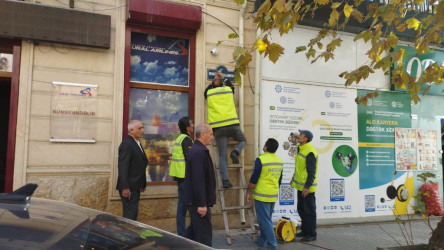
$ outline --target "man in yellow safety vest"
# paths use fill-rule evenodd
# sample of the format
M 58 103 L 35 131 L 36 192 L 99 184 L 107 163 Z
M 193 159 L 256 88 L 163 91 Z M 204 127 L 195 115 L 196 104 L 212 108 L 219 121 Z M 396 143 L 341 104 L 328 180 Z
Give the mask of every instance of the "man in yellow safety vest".
M 218 71 L 213 81 L 206 89 L 203 96 L 207 99 L 208 115 L 208 123 L 213 129 L 216 142 L 218 146 L 219 154 L 219 167 L 224 189 L 233 187 L 229 180 L 227 168 L 228 164 L 227 159 L 227 146 L 228 138 L 233 137 L 238 143 L 234 149 L 230 154 L 230 157 L 233 163 L 238 164 L 239 162 L 239 154 L 247 143 L 246 138 L 239 126 L 239 121 L 236 110 L 234 100 L 234 87 L 230 81 L 224 78 L 223 74 L 219 71 Z
M 183 236 L 185 232 L 185 221 L 186 213 L 187 209 L 183 203 L 183 184 L 185 176 L 186 158 L 188 152 L 193 144 L 192 138 L 194 131 L 194 123 L 189 117 L 183 117 L 179 120 L 178 124 L 181 134 L 177 138 L 174 145 L 172 155 L 169 171 L 169 175 L 174 177 L 174 179 L 177 183 L 178 189 L 178 199 L 176 221 L 177 231 L 178 235 Z
M 266 249 L 277 249 L 277 243 L 273 229 L 272 214 L 275 204 L 278 198 L 280 184 L 282 180 L 283 160 L 275 154 L 279 146 L 278 142 L 275 139 L 269 138 L 266 142 L 263 148 L 265 153 L 261 155 L 256 159 L 254 168 L 247 191 L 246 198 L 247 203 L 250 203 L 251 195 L 254 199 L 255 208 L 260 230 L 260 236 L 255 242 L 258 246 L 263 247 L 267 244 Z
M 302 237 L 301 241 L 315 241 L 317 236 L 316 227 L 316 205 L 315 192 L 317 188 L 318 153 L 311 143 L 314 134 L 307 130 L 299 130 L 299 143 L 298 152 L 295 161 L 295 171 L 292 179 L 290 183 L 292 187 L 297 189 L 297 210 L 302 222 L 301 231 L 295 236 Z

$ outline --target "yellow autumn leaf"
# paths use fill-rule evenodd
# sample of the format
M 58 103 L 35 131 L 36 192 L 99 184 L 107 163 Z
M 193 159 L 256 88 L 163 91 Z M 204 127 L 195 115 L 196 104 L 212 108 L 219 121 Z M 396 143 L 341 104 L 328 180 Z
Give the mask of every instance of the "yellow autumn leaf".
M 329 26 L 333 26 L 336 25 L 339 18 L 339 14 L 336 9 L 333 9 L 330 15 L 330 17 L 328 21 L 329 25 Z
M 314 2 L 318 4 L 323 5 L 327 4 L 329 1 L 330 0 L 314 0 Z
M 258 38 L 256 42 L 255 46 L 257 49 L 259 53 L 263 53 L 266 49 L 267 48 L 267 44 L 262 41 L 262 39 Z
M 417 30 L 420 24 L 421 24 L 420 21 L 415 18 L 411 18 L 406 21 L 406 22 L 408 29 L 411 29 L 414 28 L 412 29 Z
M 349 18 L 351 14 L 353 11 L 353 7 L 351 5 L 345 4 L 344 9 L 344 16 L 345 14 L 346 18 Z
M 331 7 L 333 9 L 337 9 L 342 3 L 333 3 Z
M 401 64 L 404 56 L 405 49 L 401 48 L 399 51 L 401 52 L 401 55 L 398 59 L 398 63 Z

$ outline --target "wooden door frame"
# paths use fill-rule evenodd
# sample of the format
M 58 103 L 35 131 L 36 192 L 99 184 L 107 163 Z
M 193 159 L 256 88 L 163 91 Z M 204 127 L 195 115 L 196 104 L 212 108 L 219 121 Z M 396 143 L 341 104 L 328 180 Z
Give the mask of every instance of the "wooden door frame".
M 8 137 L 7 147 L 6 164 L 5 179 L 5 183 L 4 188 L 6 194 L 12 191 L 13 185 L 14 166 L 15 160 L 16 133 L 17 123 L 18 109 L 19 87 L 20 66 L 21 52 L 21 40 L 14 40 L 13 47 L 13 60 L 11 82 L 10 103 L 9 114 Z

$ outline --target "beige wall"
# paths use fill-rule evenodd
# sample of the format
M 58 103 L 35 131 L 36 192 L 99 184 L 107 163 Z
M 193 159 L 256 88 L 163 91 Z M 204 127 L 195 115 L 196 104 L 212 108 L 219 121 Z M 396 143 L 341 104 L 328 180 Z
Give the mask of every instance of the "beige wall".
M 48 43 L 34 43 L 27 41 L 22 42 L 21 66 L 14 177 L 14 189 L 30 182 L 39 183 L 35 196 L 75 203 L 80 205 L 121 215 L 121 203 L 115 188 L 117 173 L 117 150 L 122 138 L 125 29 L 126 11 L 126 0 L 92 0 L 87 1 L 75 1 L 75 8 L 107 15 L 111 15 L 111 48 L 108 50 Z M 94 84 L 98 84 L 97 111 L 97 143 L 49 143 L 49 134 L 52 81 Z M 206 107 L 203 92 L 208 83 L 206 79 L 207 69 L 223 65 L 234 71 L 232 52 L 237 45 L 238 39 L 227 40 L 228 34 L 232 33 L 231 29 L 213 17 L 203 14 L 202 25 L 196 36 L 196 84 L 195 117 L 196 125 L 206 121 Z M 175 221 L 177 198 L 177 191 L 175 186 L 150 187 L 142 197 L 139 213 L 139 220 L 175 232 Z M 249 74 L 252 78 L 245 77 L 244 90 L 245 133 L 248 141 L 245 151 L 246 177 L 248 182 L 253 163 L 254 97 L 249 84 L 254 84 L 254 62 Z M 185 3 L 200 6 L 206 12 L 220 19 L 238 32 L 239 7 L 230 0 L 224 1 L 191 1 Z M 255 31 L 252 27 L 251 9 L 253 3 L 249 3 L 245 17 L 245 44 L 250 47 L 255 39 Z M 216 228 L 223 228 L 219 204 L 214 210 L 214 224 Z M 41 4 L 67 8 L 68 1 L 40 0 Z M 209 52 L 219 40 L 226 40 L 219 47 L 219 56 L 213 57 Z M 237 193 L 228 197 L 229 202 L 237 201 Z M 238 223 L 237 215 L 231 214 L 233 226 Z

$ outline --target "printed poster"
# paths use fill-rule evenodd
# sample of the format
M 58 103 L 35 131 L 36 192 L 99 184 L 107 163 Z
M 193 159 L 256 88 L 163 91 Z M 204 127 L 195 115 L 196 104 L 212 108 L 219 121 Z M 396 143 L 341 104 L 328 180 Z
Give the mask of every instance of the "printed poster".
M 131 37 L 131 64 L 130 81 L 133 82 L 158 84 L 180 86 L 189 86 L 189 40 L 181 38 L 162 36 L 154 34 L 149 34 L 132 32 Z
M 435 130 L 418 129 L 408 128 L 396 128 L 395 133 L 396 166 L 397 171 L 417 170 L 421 171 L 426 170 L 437 170 L 438 165 L 437 148 L 437 131 Z
M 53 82 L 52 103 L 50 129 L 50 142 L 95 142 L 96 134 L 96 120 L 97 98 L 97 85 L 59 82 Z
M 295 164 L 295 155 L 297 151 L 298 135 L 298 129 L 311 131 L 314 136 L 312 143 L 318 152 L 318 189 L 316 193 L 317 202 L 318 218 L 330 218 L 354 216 L 358 216 L 360 204 L 355 199 L 356 194 L 354 190 L 358 187 L 358 166 L 357 115 L 357 106 L 354 100 L 356 96 L 356 90 L 341 88 L 313 86 L 281 82 L 275 82 L 263 80 L 261 94 L 261 146 L 269 137 L 278 140 L 280 146 L 276 154 L 284 160 L 283 178 L 279 196 L 273 215 L 274 219 L 284 216 L 297 218 L 297 192 L 289 184 L 293 176 Z
M 363 210 L 365 214 L 362 216 L 389 215 L 393 214 L 396 203 L 398 208 L 406 209 L 408 202 L 400 202 L 394 197 L 389 197 L 387 194 L 389 189 L 395 188 L 403 184 L 409 187 L 413 185 L 413 177 L 405 172 L 396 172 L 395 163 L 396 159 L 395 152 L 395 128 L 411 128 L 410 107 L 410 96 L 406 94 L 380 91 L 377 98 L 370 99 L 366 106 L 362 105 L 358 105 L 359 166 L 359 188 L 361 192 L 362 202 L 365 206 Z M 365 90 L 358 90 L 358 96 L 366 95 L 369 92 Z

